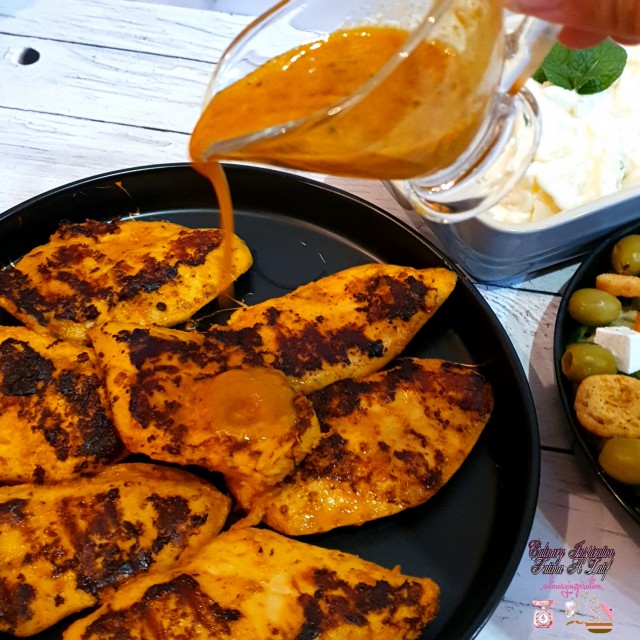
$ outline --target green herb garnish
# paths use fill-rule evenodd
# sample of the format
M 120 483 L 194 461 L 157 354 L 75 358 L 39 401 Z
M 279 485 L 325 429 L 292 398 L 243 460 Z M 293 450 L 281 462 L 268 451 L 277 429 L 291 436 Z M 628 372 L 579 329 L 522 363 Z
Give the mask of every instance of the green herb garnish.
M 569 337 L 568 344 L 574 343 L 593 342 L 595 335 L 595 329 L 584 325 L 579 325 L 571 330 Z
M 607 40 L 591 48 L 580 50 L 574 50 L 557 43 L 553 47 L 533 77 L 537 81 L 542 83 L 547 81 L 566 89 L 573 90 L 582 95 L 598 93 L 608 88 L 619 78 L 623 71 L 627 60 L 627 54 L 623 47 L 611 41 Z

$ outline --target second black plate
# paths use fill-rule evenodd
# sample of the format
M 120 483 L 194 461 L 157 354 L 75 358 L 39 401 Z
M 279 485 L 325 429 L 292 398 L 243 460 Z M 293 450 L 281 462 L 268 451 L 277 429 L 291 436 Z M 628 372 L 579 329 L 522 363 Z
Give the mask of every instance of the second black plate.
M 595 488 L 616 517 L 625 513 L 640 526 L 640 486 L 626 485 L 616 481 L 605 474 L 598 464 L 599 446 L 598 439 L 586 432 L 577 419 L 573 406 L 575 394 L 574 385 L 563 376 L 561 368 L 561 361 L 565 348 L 572 340 L 572 335 L 578 326 L 568 313 L 568 300 L 577 289 L 595 286 L 596 275 L 611 271 L 611 252 L 616 242 L 626 235 L 640 233 L 640 223 L 636 222 L 619 229 L 599 245 L 582 264 L 568 283 L 559 307 L 556 321 L 554 337 L 554 362 L 556 379 L 565 411 L 571 425 L 572 432 L 575 438 L 577 454 L 595 480 Z
M 350 552 L 388 567 L 399 565 L 405 573 L 431 577 L 441 586 L 441 611 L 422 638 L 461 640 L 475 636 L 496 607 L 512 579 L 527 542 L 536 506 L 539 478 L 539 440 L 534 405 L 521 365 L 503 328 L 472 284 L 458 271 L 459 282 L 453 294 L 408 347 L 404 355 L 441 358 L 478 365 L 494 387 L 495 412 L 473 452 L 456 475 L 433 499 L 421 507 L 356 528 L 346 528 L 312 538 L 313 543 Z M 254 256 L 253 268 L 237 282 L 235 294 L 250 304 L 285 293 L 301 284 L 354 265 L 376 261 L 419 267 L 454 266 L 420 235 L 385 212 L 357 198 L 324 185 L 284 173 L 231 165 L 227 171 L 236 212 L 236 233 L 246 241 Z M 127 170 L 78 182 L 37 197 L 0 216 L 0 258 L 5 265 L 46 240 L 62 219 L 107 218 L 132 215 L 170 220 L 189 226 L 218 226 L 214 195 L 210 185 L 187 165 L 169 165 Z M 61 638 L 62 625 L 37 636 L 43 639 Z

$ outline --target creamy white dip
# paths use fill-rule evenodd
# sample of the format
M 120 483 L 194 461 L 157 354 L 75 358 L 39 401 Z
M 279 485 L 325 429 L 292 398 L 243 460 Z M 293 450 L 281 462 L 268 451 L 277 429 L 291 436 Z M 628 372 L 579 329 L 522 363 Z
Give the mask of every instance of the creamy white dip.
M 533 162 L 524 177 L 500 204 L 491 210 L 491 215 L 502 221 L 515 223 L 539 220 L 623 189 L 640 184 L 640 47 L 626 47 L 628 59 L 622 75 L 610 88 L 598 94 L 584 95 L 549 84 L 542 85 L 530 79 L 527 86 L 537 99 L 541 111 L 542 133 L 540 145 Z

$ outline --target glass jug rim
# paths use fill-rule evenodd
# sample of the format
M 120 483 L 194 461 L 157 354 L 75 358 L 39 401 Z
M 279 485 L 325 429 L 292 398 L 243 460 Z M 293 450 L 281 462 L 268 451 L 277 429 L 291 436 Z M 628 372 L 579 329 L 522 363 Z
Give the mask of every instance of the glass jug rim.
M 273 125 L 248 133 L 214 142 L 207 147 L 200 160 L 207 162 L 212 156 L 219 157 L 228 152 L 232 153 L 256 142 L 270 139 L 306 125 L 311 126 L 344 112 L 359 102 L 379 85 L 415 50 L 419 43 L 428 38 L 430 33 L 446 13 L 457 0 L 434 0 L 419 23 L 408 33 L 408 37 L 387 61 L 377 70 L 375 74 L 349 95 L 336 101 L 332 104 L 295 119 Z M 233 40 L 223 53 L 215 69 L 209 85 L 203 113 L 218 92 L 211 91 L 218 76 L 233 50 L 241 41 L 250 36 L 251 32 L 276 17 L 279 12 L 296 4 L 297 0 L 282 0 L 245 27 Z M 372 24 L 363 28 L 376 26 Z

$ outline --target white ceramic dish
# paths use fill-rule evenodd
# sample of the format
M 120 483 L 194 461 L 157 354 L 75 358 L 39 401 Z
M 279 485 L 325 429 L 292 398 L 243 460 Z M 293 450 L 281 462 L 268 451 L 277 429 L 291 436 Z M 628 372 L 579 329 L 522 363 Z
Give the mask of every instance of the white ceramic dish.
M 448 255 L 458 263 L 468 274 L 481 281 L 492 282 L 504 281 L 535 272 L 586 253 L 611 231 L 634 220 L 640 219 L 640 186 L 619 192 L 537 222 L 517 223 L 504 223 L 487 214 L 456 224 L 441 224 L 424 221 Z

